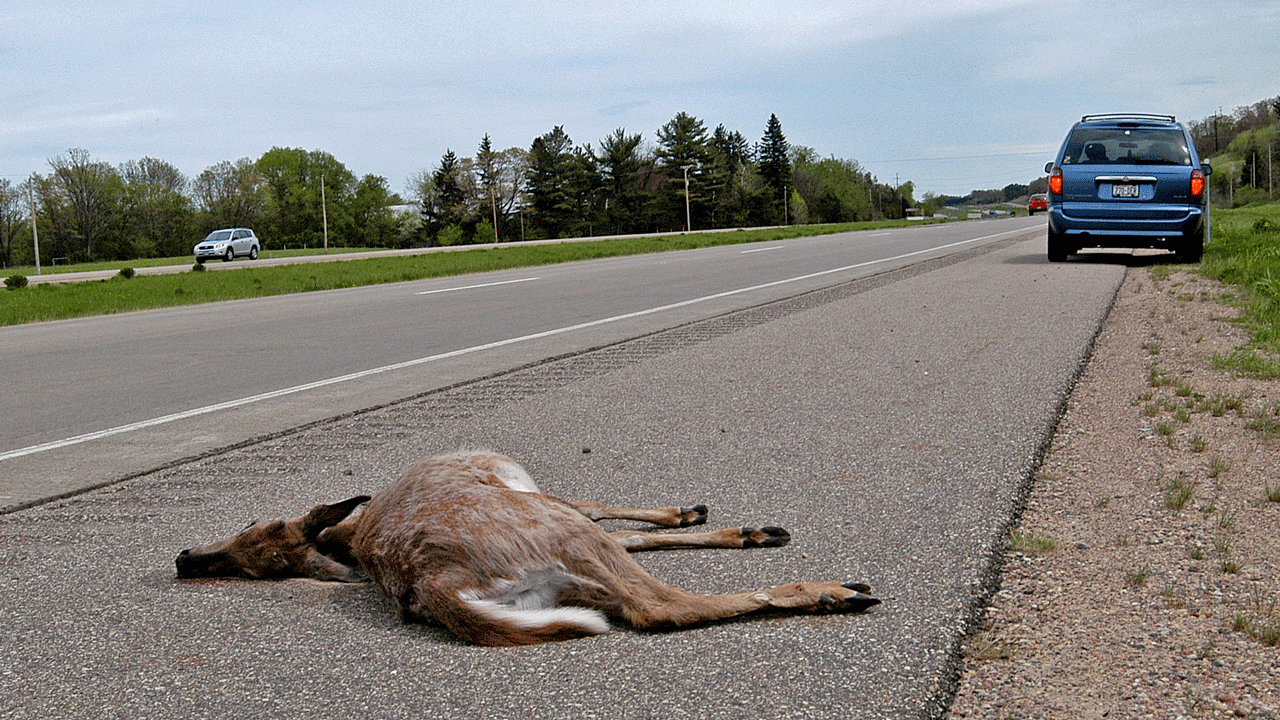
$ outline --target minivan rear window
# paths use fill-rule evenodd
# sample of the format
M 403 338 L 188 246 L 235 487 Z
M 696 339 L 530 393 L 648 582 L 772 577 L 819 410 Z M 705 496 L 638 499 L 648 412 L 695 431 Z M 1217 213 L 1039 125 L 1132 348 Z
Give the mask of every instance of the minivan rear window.
M 1062 165 L 1081 164 L 1125 164 L 1191 166 L 1191 157 L 1181 130 L 1154 128 L 1090 128 L 1077 128 L 1069 137 L 1062 161 Z

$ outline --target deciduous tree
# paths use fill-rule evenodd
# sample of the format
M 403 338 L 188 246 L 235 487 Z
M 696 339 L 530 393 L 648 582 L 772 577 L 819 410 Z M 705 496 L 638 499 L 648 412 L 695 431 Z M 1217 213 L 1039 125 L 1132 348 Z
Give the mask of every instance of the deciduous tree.
M 15 264 L 14 244 L 28 218 L 23 210 L 28 201 L 23 197 L 20 186 L 14 186 L 7 178 L 0 178 L 0 267 L 9 267 Z
M 267 200 L 266 187 L 253 161 L 248 158 L 242 158 L 236 161 L 222 161 L 204 170 L 193 182 L 193 194 L 196 204 L 202 215 L 200 219 L 201 231 L 206 232 L 223 227 L 255 227 L 262 216 Z M 271 238 L 262 238 L 268 245 L 279 246 Z
M 116 170 L 105 162 L 93 160 L 87 151 L 82 149 L 70 149 L 67 154 L 48 160 L 52 171 L 43 197 L 56 240 L 63 245 L 68 255 L 79 260 L 117 257 L 120 249 L 111 244 L 120 217 L 122 182 Z
M 197 239 L 194 208 L 188 194 L 190 182 L 174 165 L 157 159 L 145 157 L 138 161 L 130 161 L 121 166 L 120 172 L 124 181 L 124 209 L 125 242 L 131 244 L 130 253 L 132 257 L 171 256 L 186 254 Z
M 349 203 L 356 184 L 355 176 L 340 162 L 327 152 L 275 147 L 263 155 L 254 165 L 266 185 L 267 201 L 262 220 L 263 230 L 259 232 L 265 242 L 282 245 L 317 247 L 323 243 L 326 222 L 337 245 L 349 245 L 353 224 Z

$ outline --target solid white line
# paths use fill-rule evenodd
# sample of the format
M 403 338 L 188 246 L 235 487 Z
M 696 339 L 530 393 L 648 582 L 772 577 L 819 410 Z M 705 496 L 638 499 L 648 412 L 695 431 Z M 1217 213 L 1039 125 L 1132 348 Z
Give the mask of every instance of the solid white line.
M 538 277 L 525 278 L 464 286 L 425 291 L 416 293 L 418 295 L 425 295 L 472 289 L 483 288 L 538 280 Z
M 592 321 L 470 347 L 371 369 L 239 399 L 202 407 L 151 419 L 6 452 L 0 454 L 1 461 L 58 449 L 247 405 L 390 372 L 524 342 L 541 339 L 702 303 L 718 299 L 899 260 L 1001 237 L 1007 235 L 1026 232 L 1025 228 L 957 242 L 877 260 L 868 261 L 732 290 Z
M 767 247 L 744 250 L 740 251 L 740 254 L 749 254 L 783 249 L 784 246 L 773 246 Z

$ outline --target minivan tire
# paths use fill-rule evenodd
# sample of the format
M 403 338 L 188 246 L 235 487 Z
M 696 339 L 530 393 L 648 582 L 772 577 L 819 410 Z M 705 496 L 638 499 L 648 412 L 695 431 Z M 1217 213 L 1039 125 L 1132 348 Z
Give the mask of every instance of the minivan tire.
M 1066 246 L 1066 240 L 1063 234 L 1054 232 L 1050 229 L 1048 232 L 1048 250 L 1047 255 L 1049 262 L 1062 262 L 1066 261 L 1070 253 L 1070 249 Z

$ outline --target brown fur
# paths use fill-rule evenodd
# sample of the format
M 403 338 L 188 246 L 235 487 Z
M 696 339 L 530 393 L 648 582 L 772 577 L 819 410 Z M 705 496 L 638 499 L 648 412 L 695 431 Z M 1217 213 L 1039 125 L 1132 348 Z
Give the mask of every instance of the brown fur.
M 308 576 L 331 580 L 356 580 L 355 563 L 395 602 L 404 620 L 436 620 L 467 641 L 483 645 L 519 645 L 574 638 L 606 631 L 605 617 L 623 620 L 638 628 L 659 629 L 681 627 L 758 611 L 799 613 L 858 612 L 878 603 L 866 586 L 849 583 L 797 583 L 730 595 L 696 595 L 657 581 L 629 556 L 628 552 L 669 547 L 756 547 L 785 545 L 791 538 L 780 528 L 733 528 L 705 533 L 662 535 L 631 530 L 606 534 L 592 520 L 623 517 L 675 528 L 705 522 L 706 508 L 621 509 L 592 503 L 571 503 L 541 493 L 514 460 L 489 452 L 465 452 L 433 457 L 412 468 L 372 498 L 362 496 L 331 506 L 319 506 L 300 519 L 255 525 L 231 539 L 181 553 L 177 561 L 179 577 L 237 574 L 249 577 Z M 357 515 L 349 514 L 366 499 L 369 504 Z

